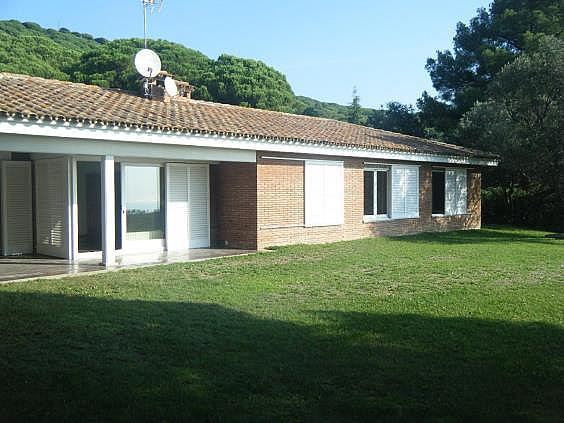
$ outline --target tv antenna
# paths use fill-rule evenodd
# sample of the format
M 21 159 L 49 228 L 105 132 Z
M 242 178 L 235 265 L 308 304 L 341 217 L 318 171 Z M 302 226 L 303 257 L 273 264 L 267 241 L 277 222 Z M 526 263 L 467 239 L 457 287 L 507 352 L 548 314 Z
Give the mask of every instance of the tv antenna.
M 144 20 L 144 48 L 147 49 L 147 11 L 149 10 L 151 14 L 154 12 L 155 7 L 157 7 L 157 14 L 161 11 L 165 0 L 141 0 L 143 6 Z

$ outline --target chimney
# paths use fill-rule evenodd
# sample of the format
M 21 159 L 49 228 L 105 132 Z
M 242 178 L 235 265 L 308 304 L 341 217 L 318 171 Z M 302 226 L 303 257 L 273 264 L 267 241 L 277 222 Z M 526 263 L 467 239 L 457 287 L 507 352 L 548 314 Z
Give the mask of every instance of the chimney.
M 172 76 L 165 71 L 162 71 L 154 78 L 150 80 L 146 79 L 143 80 L 142 90 L 142 95 L 148 98 L 161 101 L 168 102 L 172 100 L 177 101 L 185 101 L 191 99 L 191 95 L 195 88 L 195 87 L 184 81 L 173 80 L 176 86 L 177 94 L 172 97 L 165 87 L 165 79 L 169 77 L 172 81 Z

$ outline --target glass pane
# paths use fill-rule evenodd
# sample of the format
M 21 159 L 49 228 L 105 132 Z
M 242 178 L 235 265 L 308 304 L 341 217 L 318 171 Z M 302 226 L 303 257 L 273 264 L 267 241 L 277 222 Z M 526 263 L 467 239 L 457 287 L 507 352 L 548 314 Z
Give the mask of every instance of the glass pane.
M 370 171 L 364 171 L 364 216 L 370 216 L 374 214 L 374 172 Z
M 386 215 L 388 212 L 388 171 L 378 171 L 377 174 L 377 215 Z
M 432 214 L 445 214 L 445 171 L 432 171 Z
M 78 246 L 79 252 L 96 251 L 100 251 L 102 248 L 101 236 L 102 232 L 101 209 L 100 205 L 101 201 L 101 171 L 100 162 L 87 162 L 79 161 L 77 164 L 77 195 L 78 217 Z
M 127 166 L 125 174 L 125 205 L 127 212 L 127 240 L 139 240 L 162 239 L 164 236 L 164 218 L 163 195 L 161 171 L 159 167 L 147 166 Z

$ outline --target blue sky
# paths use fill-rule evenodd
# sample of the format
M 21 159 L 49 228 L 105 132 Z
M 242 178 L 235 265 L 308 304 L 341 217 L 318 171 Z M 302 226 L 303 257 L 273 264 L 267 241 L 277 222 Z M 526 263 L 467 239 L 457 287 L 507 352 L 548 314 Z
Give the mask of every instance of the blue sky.
M 488 6 L 490 0 L 347 0 L 166 0 L 161 13 L 152 15 L 149 21 L 149 36 L 181 43 L 214 58 L 223 53 L 261 60 L 285 73 L 296 94 L 344 104 L 350 103 L 353 86 L 357 86 L 363 107 L 376 107 L 393 100 L 413 104 L 424 89 L 432 92 L 432 85 L 424 66 L 427 57 L 434 56 L 436 50 L 451 48 L 457 21 L 466 22 L 475 15 L 477 8 Z M 13 19 L 36 22 L 45 27 L 65 27 L 71 30 L 109 38 L 142 37 L 143 31 L 141 0 L 86 1 L 66 0 L 1 0 L 0 19 Z

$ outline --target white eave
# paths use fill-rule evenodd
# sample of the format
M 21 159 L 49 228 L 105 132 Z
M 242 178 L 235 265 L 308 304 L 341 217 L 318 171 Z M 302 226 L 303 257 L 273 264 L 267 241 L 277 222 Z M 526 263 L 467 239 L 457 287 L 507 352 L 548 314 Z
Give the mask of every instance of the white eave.
M 343 145 L 343 146 L 296 140 L 281 140 L 262 138 L 208 134 L 192 132 L 160 130 L 132 127 L 127 127 L 111 124 L 94 124 L 69 121 L 46 119 L 30 119 L 11 117 L 0 117 L 0 134 L 12 134 L 33 136 L 105 141 L 183 146 L 221 148 L 236 150 L 266 151 L 271 152 L 322 155 L 387 160 L 411 161 L 483 166 L 498 166 L 498 160 L 494 159 L 445 155 L 377 149 Z

